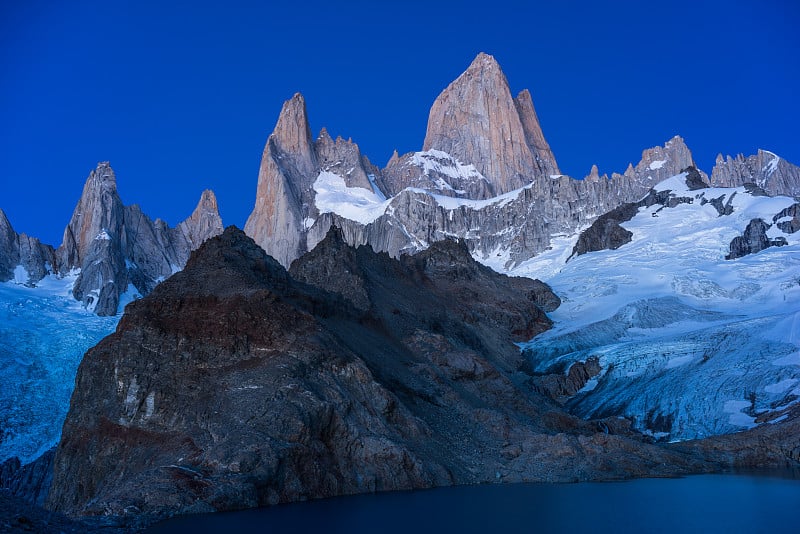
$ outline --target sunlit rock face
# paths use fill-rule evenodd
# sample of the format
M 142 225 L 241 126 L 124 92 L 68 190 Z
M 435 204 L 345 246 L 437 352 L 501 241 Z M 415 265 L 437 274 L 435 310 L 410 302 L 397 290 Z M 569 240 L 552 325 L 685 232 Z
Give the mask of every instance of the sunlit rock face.
M 537 117 L 530 92 L 525 90 L 513 97 L 500 66 L 492 56 L 480 53 L 464 72 L 442 92 L 431 107 L 423 150 L 402 155 L 395 153 L 382 170 L 372 165 L 351 140 L 332 139 L 325 129 L 312 141 L 304 99 L 299 93 L 285 103 L 262 156 L 255 205 L 244 231 L 285 267 L 313 247 L 325 236 L 332 224 L 340 228 L 350 245 L 369 244 L 374 250 L 387 252 L 393 257 L 422 250 L 434 242 L 452 238 L 463 239 L 474 256 L 500 269 L 508 269 L 550 248 L 553 236 L 570 235 L 589 224 L 598 216 L 626 202 L 637 202 L 654 184 L 694 165 L 690 151 L 679 136 L 662 146 L 645 150 L 636 166 L 630 165 L 623 174 L 600 175 L 596 165 L 582 181 L 562 175 Z

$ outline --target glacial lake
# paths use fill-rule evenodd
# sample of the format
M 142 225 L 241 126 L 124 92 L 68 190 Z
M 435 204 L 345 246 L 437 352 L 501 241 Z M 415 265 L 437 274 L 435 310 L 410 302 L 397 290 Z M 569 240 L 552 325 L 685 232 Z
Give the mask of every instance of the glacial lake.
M 676 533 L 700 532 L 749 533 L 800 533 L 800 479 L 765 476 L 726 475 L 697 475 L 678 479 L 644 479 L 622 482 L 561 484 L 521 484 L 464 486 L 342 497 L 236 512 L 177 517 L 151 527 L 147 532 L 160 533 L 264 532 L 285 534 L 322 532 L 355 534 L 368 533 L 440 534 L 445 533 L 631 532 Z

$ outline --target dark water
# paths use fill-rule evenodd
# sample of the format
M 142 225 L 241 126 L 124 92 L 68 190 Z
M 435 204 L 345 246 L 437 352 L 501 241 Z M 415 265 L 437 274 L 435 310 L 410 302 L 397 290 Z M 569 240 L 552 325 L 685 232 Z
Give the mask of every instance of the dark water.
M 315 533 L 436 533 L 645 532 L 685 533 L 689 532 L 800 533 L 800 480 L 772 477 L 732 475 L 704 475 L 678 479 L 644 479 L 625 482 L 564 484 L 525 484 L 469 486 L 335 498 L 247 511 L 179 517 L 157 525 L 147 532 L 216 532 Z

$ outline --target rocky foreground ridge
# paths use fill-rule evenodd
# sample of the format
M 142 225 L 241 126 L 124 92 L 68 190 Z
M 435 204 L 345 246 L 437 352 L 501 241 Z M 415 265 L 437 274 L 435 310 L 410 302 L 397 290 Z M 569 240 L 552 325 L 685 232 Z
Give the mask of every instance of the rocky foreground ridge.
M 209 190 L 204 191 L 193 213 L 175 228 L 171 228 L 161 219 L 151 220 L 137 205 L 125 206 L 118 193 L 115 173 L 108 162 L 101 162 L 86 180 L 82 194 L 65 229 L 62 244 L 56 249 L 24 234 L 16 233 L 4 213 L 0 209 L 0 281 L 14 280 L 19 283 L 34 285 L 49 274 L 63 276 L 78 271 L 79 275 L 73 286 L 73 296 L 98 315 L 116 315 L 121 295 L 132 288 L 141 295 L 149 293 L 157 283 L 182 268 L 192 251 L 208 238 L 221 232 L 223 228 L 214 193 Z
M 150 295 L 128 306 L 116 332 L 88 352 L 82 362 L 57 453 L 48 508 L 76 516 L 107 515 L 156 518 L 171 514 L 225 510 L 352 493 L 488 482 L 601 480 L 719 470 L 736 464 L 784 466 L 800 459 L 783 441 L 750 450 L 741 445 L 749 438 L 676 446 L 654 445 L 618 418 L 585 421 L 569 415 L 538 390 L 514 342 L 550 328 L 543 311 L 558 306 L 558 300 L 543 283 L 499 275 L 473 261 L 463 243 L 439 242 L 421 254 L 396 260 L 365 247 L 349 248 L 338 231 L 331 231 L 315 250 L 285 269 L 232 226 L 194 251 L 184 270 L 158 285 Z M 760 432 L 786 432 L 787 425 L 797 425 L 797 417 Z

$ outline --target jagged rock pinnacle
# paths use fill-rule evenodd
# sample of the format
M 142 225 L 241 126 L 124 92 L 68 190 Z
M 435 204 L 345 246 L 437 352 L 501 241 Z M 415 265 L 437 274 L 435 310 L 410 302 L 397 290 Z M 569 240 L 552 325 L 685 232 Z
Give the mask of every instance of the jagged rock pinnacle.
M 293 97 L 285 102 L 274 130 L 270 137 L 270 141 L 274 144 L 279 152 L 293 156 L 291 162 L 301 174 L 312 174 L 316 167 L 313 155 L 312 144 L 313 144 L 311 132 L 307 116 L 305 100 L 302 94 L 296 92 Z
M 202 244 L 208 238 L 220 234 L 223 230 L 222 220 L 219 214 L 216 196 L 210 189 L 204 190 L 198 203 L 191 216 L 178 225 L 178 231 L 180 231 L 189 243 L 190 249 L 194 250 Z
M 496 60 L 488 54 L 480 53 L 465 71 L 440 94 L 431 108 L 423 150 L 437 149 L 446 152 L 464 163 L 472 164 L 493 184 L 489 194 L 500 194 L 517 188 L 550 174 L 558 174 L 555 161 L 541 131 L 529 93 L 522 93 L 516 102 L 512 97 L 507 80 Z
M 119 235 L 123 222 L 123 205 L 117 192 L 116 176 L 108 161 L 98 163 L 96 169 L 91 172 L 85 183 L 81 197 L 65 230 L 62 244 L 58 249 L 60 269 L 64 272 L 80 267 L 95 237 L 105 231 L 108 235 Z

